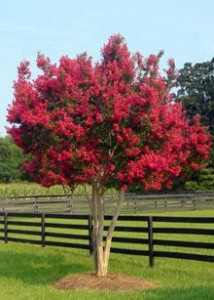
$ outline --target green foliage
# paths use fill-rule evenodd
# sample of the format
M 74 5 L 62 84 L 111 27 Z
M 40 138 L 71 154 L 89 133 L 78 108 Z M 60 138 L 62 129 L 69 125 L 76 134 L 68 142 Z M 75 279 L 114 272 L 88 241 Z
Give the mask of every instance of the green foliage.
M 22 165 L 25 160 L 26 162 L 27 156 L 22 155 L 22 150 L 16 146 L 10 136 L 6 136 L 4 137 L 0 137 L 0 182 L 5 183 L 13 182 L 14 181 L 18 181 L 25 178 L 26 180 L 28 179 L 25 174 L 20 171 L 21 165 Z
M 195 178 L 192 178 L 192 181 L 189 181 L 185 183 L 185 188 L 189 190 L 210 190 L 214 189 L 214 168 L 209 165 L 208 165 L 201 171 L 196 173 Z
M 191 177 L 190 181 L 187 181 L 184 185 L 184 189 L 189 190 L 214 190 L 214 143 L 212 143 L 212 147 L 210 153 L 210 160 L 205 164 L 203 169 L 200 171 L 195 171 Z M 212 142 L 214 142 L 214 134 L 212 137 Z
M 182 101 L 183 106 L 187 111 L 187 115 L 192 118 L 194 115 L 198 114 L 201 116 L 201 120 L 204 125 L 209 127 L 208 128 L 212 136 L 214 133 L 214 58 L 209 62 L 198 63 L 194 65 L 190 63 L 186 63 L 183 68 L 179 71 L 180 75 L 178 78 L 177 85 L 178 89 L 177 100 Z
M 203 170 L 199 172 L 195 172 L 190 181 L 185 183 L 185 189 L 199 190 L 214 189 L 214 57 L 211 61 L 200 63 L 196 63 L 194 66 L 190 63 L 186 63 L 183 68 L 179 71 L 180 75 L 178 78 L 177 85 L 178 89 L 176 101 L 181 101 L 183 106 L 187 113 L 187 116 L 191 118 L 198 113 L 201 117 L 201 121 L 204 126 L 206 126 L 212 137 L 212 146 L 210 156 L 210 160 Z

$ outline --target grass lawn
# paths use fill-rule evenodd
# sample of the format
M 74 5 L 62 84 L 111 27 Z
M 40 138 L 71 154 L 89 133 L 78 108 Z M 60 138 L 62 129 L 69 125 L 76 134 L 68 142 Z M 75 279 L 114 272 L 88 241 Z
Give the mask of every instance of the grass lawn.
M 55 281 L 69 274 L 93 272 L 93 261 L 86 250 L 67 249 L 55 247 L 47 247 L 43 249 L 39 246 L 26 244 L 11 243 L 5 244 L 0 241 L 0 300 L 41 300 L 94 299 L 149 299 L 164 299 L 181 300 L 190 299 L 199 300 L 204 299 L 209 300 L 214 299 L 214 264 L 210 263 L 161 258 L 155 258 L 155 268 L 148 267 L 148 258 L 128 255 L 111 254 L 109 271 L 112 273 L 121 273 L 140 277 L 160 283 L 161 288 L 151 291 L 125 292 L 87 292 L 81 291 L 77 292 L 56 290 L 50 285 Z M 197 211 L 193 212 L 169 213 L 161 215 L 190 216 L 214 216 L 214 211 Z

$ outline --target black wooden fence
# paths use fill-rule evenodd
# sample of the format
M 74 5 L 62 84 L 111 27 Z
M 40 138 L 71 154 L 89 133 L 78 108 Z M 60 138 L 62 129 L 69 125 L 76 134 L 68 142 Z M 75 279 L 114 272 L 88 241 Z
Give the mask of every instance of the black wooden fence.
M 150 266 L 154 266 L 154 259 L 158 257 L 162 257 L 203 261 L 210 262 L 214 262 L 214 218 L 183 217 L 143 216 L 136 216 L 120 215 L 112 242 L 111 252 L 124 254 L 144 256 L 148 256 Z M 75 248 L 88 250 L 90 254 L 93 252 L 92 231 L 93 222 L 90 215 L 73 215 L 51 214 L 16 213 L 0 212 L 0 239 L 6 243 L 11 242 L 17 242 L 35 244 L 43 246 L 53 246 Z M 105 216 L 105 222 L 104 231 L 108 229 L 111 216 Z

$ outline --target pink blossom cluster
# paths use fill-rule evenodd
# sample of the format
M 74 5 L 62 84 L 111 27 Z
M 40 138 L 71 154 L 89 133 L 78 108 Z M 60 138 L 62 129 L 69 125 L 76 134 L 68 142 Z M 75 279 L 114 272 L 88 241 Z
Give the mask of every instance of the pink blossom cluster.
M 113 186 L 124 190 L 129 186 L 141 185 L 144 190 L 151 189 L 171 188 L 174 180 L 182 174 L 186 174 L 186 178 L 191 171 L 200 169 L 208 157 L 210 146 L 210 137 L 200 123 L 198 117 L 191 121 L 187 120 L 180 104 L 173 104 L 172 99 L 171 88 L 175 75 L 174 60 L 169 60 L 169 69 L 164 77 L 159 74 L 159 62 L 160 56 L 150 55 L 146 60 L 139 52 L 131 55 L 122 35 L 112 35 L 102 50 L 102 57 L 100 62 L 93 64 L 92 59 L 85 54 L 79 55 L 74 59 L 64 56 L 60 59 L 59 65 L 51 64 L 50 59 L 38 54 L 37 65 L 43 73 L 32 81 L 28 62 L 22 62 L 18 70 L 18 78 L 14 85 L 14 100 L 8 111 L 8 121 L 12 124 L 8 131 L 18 146 L 31 155 L 31 160 L 23 166 L 38 182 L 46 186 L 57 184 L 73 185 L 79 183 L 89 183 L 96 182 L 107 188 Z

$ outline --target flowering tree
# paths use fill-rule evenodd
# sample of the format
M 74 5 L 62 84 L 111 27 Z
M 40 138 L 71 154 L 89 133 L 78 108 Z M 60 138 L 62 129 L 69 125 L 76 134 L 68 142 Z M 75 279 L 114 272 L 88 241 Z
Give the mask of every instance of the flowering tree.
M 37 66 L 42 70 L 42 74 L 32 81 L 28 62 L 23 61 L 18 69 L 18 79 L 14 84 L 14 101 L 8 111 L 8 121 L 13 125 L 8 130 L 18 146 L 31 155 L 31 161 L 24 166 L 35 180 L 43 185 L 48 186 L 59 184 L 67 185 L 73 189 L 78 183 L 86 183 L 92 185 L 92 193 L 89 200 L 90 212 L 93 218 L 94 256 L 96 273 L 99 277 L 107 275 L 110 247 L 113 233 L 124 191 L 130 186 L 140 186 L 146 190 L 150 189 L 159 190 L 163 187 L 170 188 L 175 178 L 182 174 L 186 176 L 193 170 L 202 168 L 203 162 L 207 159 L 210 145 L 210 139 L 204 128 L 200 126 L 198 117 L 188 122 L 179 103 L 174 103 L 170 92 L 174 78 L 174 61 L 169 59 L 169 68 L 164 76 L 159 75 L 159 62 L 161 55 L 151 55 L 145 60 L 140 53 L 131 54 L 123 38 L 119 35 L 113 35 L 102 49 L 102 57 L 100 62 L 93 65 L 91 57 L 82 54 L 73 59 L 63 56 L 58 65 L 51 64 L 50 60 L 43 55 L 38 55 Z M 104 194 L 110 186 L 122 190 L 107 235 L 106 241 L 103 242 L 104 217 L 103 210 Z

